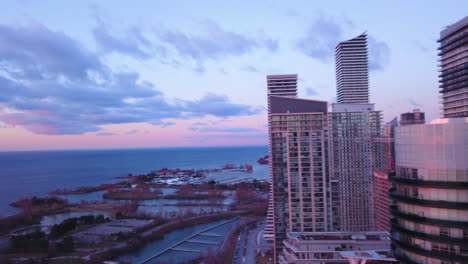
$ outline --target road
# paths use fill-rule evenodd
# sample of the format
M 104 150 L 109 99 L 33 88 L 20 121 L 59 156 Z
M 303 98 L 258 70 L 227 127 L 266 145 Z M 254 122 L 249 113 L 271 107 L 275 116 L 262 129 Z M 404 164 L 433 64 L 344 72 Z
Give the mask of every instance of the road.
M 263 238 L 263 230 L 265 223 L 264 221 L 258 223 L 257 227 L 251 230 L 245 227 L 241 232 L 238 238 L 235 251 L 234 259 L 233 263 L 237 264 L 241 264 L 248 263 L 246 264 L 255 263 L 255 256 L 259 250 L 266 250 L 272 247 L 266 243 Z

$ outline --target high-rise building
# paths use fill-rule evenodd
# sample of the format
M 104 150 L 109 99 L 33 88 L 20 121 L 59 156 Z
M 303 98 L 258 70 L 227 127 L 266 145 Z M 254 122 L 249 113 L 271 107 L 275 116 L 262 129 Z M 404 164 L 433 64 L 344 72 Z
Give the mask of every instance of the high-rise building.
M 373 173 L 373 195 L 374 217 L 374 225 L 373 230 L 377 231 L 381 231 L 390 232 L 390 201 L 389 192 L 390 186 L 389 179 L 389 172 L 375 171 Z
M 375 150 L 380 148 L 374 148 L 375 140 L 381 137 L 381 112 L 374 110 L 373 104 L 332 104 L 333 111 L 329 113 L 330 155 L 330 172 L 331 188 L 332 218 L 333 230 L 346 231 L 367 231 L 372 230 L 374 217 L 372 196 L 373 184 L 373 172 L 376 166 L 375 162 L 382 153 L 375 153 Z
M 390 194 L 393 201 L 392 207 L 391 234 L 395 257 L 403 263 L 446 263 L 457 264 L 468 263 L 468 118 L 447 118 L 435 120 L 428 124 L 423 124 L 397 127 L 395 136 L 396 152 L 396 175 L 389 180 L 394 184 Z
M 270 95 L 277 96 L 295 98 L 297 97 L 297 74 L 284 74 L 280 75 L 267 75 L 266 80 L 267 78 L 268 113 L 271 113 L 270 106 Z M 270 191 L 268 211 L 264 233 L 264 237 L 267 242 L 273 242 L 275 237 L 274 232 L 273 200 L 273 186 L 271 186 Z M 270 164 L 270 183 L 272 183 L 272 169 Z M 268 123 L 271 124 L 270 115 L 268 117 Z
M 267 75 L 267 79 L 268 95 L 280 96 L 285 97 L 297 97 L 297 74 L 286 74 L 282 75 Z
M 336 69 L 337 95 L 337 99 L 338 103 L 369 103 L 368 65 L 367 44 L 367 36 L 365 32 L 359 36 L 350 40 L 339 43 L 335 50 Z
M 327 102 L 295 98 L 289 95 L 277 96 L 269 91 L 269 139 L 270 173 L 273 204 L 274 242 L 275 259 L 277 259 L 283 247 L 283 241 L 286 237 L 286 232 L 307 232 L 328 231 L 328 213 L 327 192 L 328 188 L 327 175 L 327 145 L 328 141 L 327 128 Z
M 447 118 L 454 117 L 468 117 L 468 16 L 449 26 L 440 32 L 440 45 L 439 49 L 440 61 L 440 93 L 442 94 L 443 106 L 443 116 Z
M 393 120 L 385 124 L 383 128 L 383 134 L 381 138 L 377 138 L 375 144 L 380 145 L 383 149 L 383 154 L 381 157 L 384 165 L 377 169 L 373 173 L 373 193 L 374 219 L 374 225 L 373 230 L 378 231 L 383 231 L 390 232 L 390 213 L 389 209 L 390 203 L 389 190 L 391 186 L 388 177 L 394 174 L 394 162 L 395 158 L 394 143 L 394 131 L 398 124 L 397 118 L 394 118 Z
M 395 157 L 395 146 L 394 141 L 395 133 L 395 129 L 398 125 L 398 120 L 395 116 L 395 118 L 385 124 L 383 128 L 384 156 L 384 160 L 385 164 L 384 167 L 384 171 L 393 172 L 394 172 L 395 164 L 394 165 Z
M 267 243 L 272 244 L 274 243 L 274 222 L 273 207 L 272 188 L 270 188 L 270 192 L 268 208 L 266 220 L 266 223 L 263 232 L 263 237 Z
M 373 170 L 382 171 L 385 165 L 383 157 L 383 145 L 381 141 L 381 111 L 374 111 L 374 105 L 369 103 L 368 62 L 367 45 L 367 35 L 365 33 L 353 39 L 339 43 L 335 49 L 337 92 L 338 103 L 332 105 L 332 111 L 329 115 L 330 133 L 330 169 L 332 216 L 332 228 L 336 231 L 367 231 L 372 230 L 374 217 L 372 196 L 373 186 Z
M 425 113 L 420 111 L 419 109 L 414 109 L 413 112 L 409 112 L 401 114 L 400 119 L 400 125 L 405 125 L 424 124 L 425 122 Z

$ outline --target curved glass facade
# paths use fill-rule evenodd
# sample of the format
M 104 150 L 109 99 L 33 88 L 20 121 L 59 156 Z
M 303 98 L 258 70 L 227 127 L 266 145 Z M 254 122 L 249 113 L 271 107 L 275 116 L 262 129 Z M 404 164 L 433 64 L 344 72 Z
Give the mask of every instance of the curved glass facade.
M 468 118 L 437 120 L 428 125 L 420 125 L 404 126 L 396 128 L 396 174 L 389 180 L 393 183 L 390 193 L 392 200 L 391 238 L 393 251 L 398 260 L 404 263 L 468 263 L 468 137 Z

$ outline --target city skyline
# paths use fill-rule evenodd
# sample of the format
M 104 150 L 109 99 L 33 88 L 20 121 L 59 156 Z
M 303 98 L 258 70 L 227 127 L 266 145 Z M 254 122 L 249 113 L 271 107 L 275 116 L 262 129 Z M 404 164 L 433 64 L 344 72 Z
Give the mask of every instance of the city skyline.
M 0 150 L 193 146 L 228 145 L 267 145 L 267 112 L 264 79 L 266 74 L 298 73 L 299 97 L 333 103 L 336 97 L 333 54 L 336 44 L 366 31 L 369 36 L 369 55 L 371 100 L 383 113 L 385 121 L 414 108 L 420 108 L 430 120 L 441 116 L 438 103 L 437 50 L 440 29 L 464 17 L 461 1 L 451 6 L 434 2 L 432 6 L 410 3 L 407 11 L 400 10 L 399 25 L 391 17 L 382 15 L 396 10 L 396 6 L 368 3 L 366 8 L 332 4 L 312 8 L 300 0 L 286 9 L 274 1 L 251 4 L 242 21 L 237 18 L 244 5 L 233 5 L 230 12 L 222 11 L 223 5 L 195 5 L 182 10 L 168 4 L 150 3 L 129 9 L 123 1 L 111 6 L 91 1 L 81 4 L 64 4 L 52 1 L 37 3 L 22 1 L 4 6 L 0 22 L 0 58 L 2 62 L 0 112 Z M 70 7 L 80 19 L 80 24 L 67 16 Z M 261 20 L 255 14 L 260 8 L 264 11 Z M 419 16 L 410 16 L 416 9 Z

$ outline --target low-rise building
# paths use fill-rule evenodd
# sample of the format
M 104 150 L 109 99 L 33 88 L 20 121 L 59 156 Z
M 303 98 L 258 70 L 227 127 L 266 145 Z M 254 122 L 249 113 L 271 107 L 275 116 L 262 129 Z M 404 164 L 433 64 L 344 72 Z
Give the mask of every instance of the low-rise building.
M 366 258 L 366 263 L 379 263 L 383 261 L 396 261 L 389 255 L 390 247 L 390 240 L 388 232 L 289 232 L 285 241 L 283 241 L 284 247 L 279 259 L 279 264 L 312 264 L 335 263 L 358 263 Z
M 419 109 L 414 109 L 413 112 L 409 112 L 401 114 L 400 121 L 400 125 L 404 126 L 406 125 L 425 124 L 425 113 L 420 111 Z

